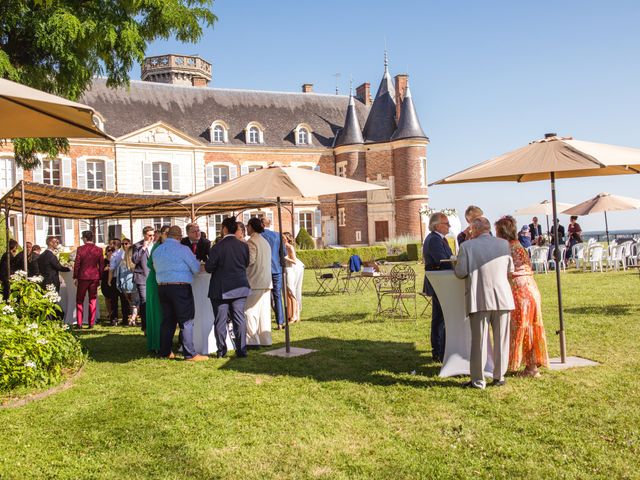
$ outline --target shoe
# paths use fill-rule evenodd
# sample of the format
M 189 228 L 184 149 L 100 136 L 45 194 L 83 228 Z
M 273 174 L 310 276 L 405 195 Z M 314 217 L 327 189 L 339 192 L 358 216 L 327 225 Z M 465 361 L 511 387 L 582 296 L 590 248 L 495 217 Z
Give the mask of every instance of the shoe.
M 171 353 L 165 356 L 162 356 L 161 354 L 160 358 L 169 359 L 175 359 L 175 355 L 172 351 Z
M 82 324 L 76 324 L 72 327 L 75 329 L 77 329 L 81 330 L 82 328 Z
M 235 354 L 236 358 L 247 358 L 247 356 L 248 356 L 246 352 L 242 353 L 243 352 L 239 352 Z
M 474 385 L 473 382 L 469 381 L 462 384 L 462 388 L 480 389 L 480 390 L 484 389 L 482 387 Z
M 226 358 L 226 353 L 218 352 L 216 354 L 216 358 Z
M 184 359 L 186 360 L 184 361 L 193 362 L 198 362 L 205 361 L 209 360 L 209 357 L 204 355 L 197 354 L 192 357 Z
M 89 329 L 93 329 L 94 327 L 93 323 L 92 325 L 91 323 L 88 328 Z
M 506 384 L 505 380 L 498 380 L 494 379 L 491 383 L 490 386 L 495 387 L 501 387 L 505 385 Z
M 278 330 L 282 330 L 286 327 L 282 324 L 277 324 L 277 325 L 276 329 Z

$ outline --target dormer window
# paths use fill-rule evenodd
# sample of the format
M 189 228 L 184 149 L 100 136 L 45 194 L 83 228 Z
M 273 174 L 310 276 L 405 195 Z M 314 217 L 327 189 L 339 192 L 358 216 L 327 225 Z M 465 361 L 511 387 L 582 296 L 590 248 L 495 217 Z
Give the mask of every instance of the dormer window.
M 260 125 L 254 123 L 250 123 L 247 127 L 245 131 L 246 135 L 246 142 L 249 144 L 262 144 L 264 141 L 263 130 Z
M 213 123 L 210 128 L 210 137 L 212 143 L 228 143 L 228 126 L 223 122 L 218 120 Z
M 309 126 L 305 124 L 301 124 L 296 127 L 295 132 L 295 141 L 296 145 L 311 145 L 312 141 L 311 140 L 311 130 Z

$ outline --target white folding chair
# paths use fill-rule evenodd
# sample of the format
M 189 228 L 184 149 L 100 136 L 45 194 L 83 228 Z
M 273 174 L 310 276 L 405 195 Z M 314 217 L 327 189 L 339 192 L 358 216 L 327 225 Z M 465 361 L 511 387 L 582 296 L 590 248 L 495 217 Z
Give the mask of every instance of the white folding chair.
M 610 249 L 610 254 L 608 260 L 609 267 L 617 271 L 619 269 L 619 265 L 624 270 L 626 270 L 626 264 L 624 254 L 624 247 L 621 245 L 615 245 Z
M 548 273 L 548 259 L 549 247 L 536 247 L 533 251 L 531 259 L 531 262 L 536 272 L 544 271 L 544 273 Z
M 584 258 L 585 251 L 585 247 L 584 243 L 580 243 L 573 245 L 571 250 L 572 258 L 575 264 L 575 266 L 578 270 L 580 268 L 582 263 L 584 263 L 585 257 Z M 566 249 L 566 245 L 564 248 Z
M 623 250 L 623 255 L 625 267 L 632 265 L 635 265 L 635 257 L 633 254 L 632 246 L 634 245 L 632 241 L 626 241 L 619 245 Z
M 598 244 L 596 244 L 589 248 L 588 255 L 588 259 L 585 263 L 585 267 L 587 263 L 591 265 L 591 270 L 592 272 L 599 268 L 600 272 L 603 272 L 603 252 L 604 250 L 602 246 Z
M 561 270 L 565 270 L 566 272 L 566 265 L 565 256 L 567 248 L 565 245 L 561 245 L 558 247 L 559 257 L 559 263 Z M 549 264 L 553 264 L 554 265 L 554 269 L 556 268 L 554 255 L 552 254 L 550 259 L 549 260 Z M 549 247 L 553 250 L 555 250 L 555 248 L 553 247 Z

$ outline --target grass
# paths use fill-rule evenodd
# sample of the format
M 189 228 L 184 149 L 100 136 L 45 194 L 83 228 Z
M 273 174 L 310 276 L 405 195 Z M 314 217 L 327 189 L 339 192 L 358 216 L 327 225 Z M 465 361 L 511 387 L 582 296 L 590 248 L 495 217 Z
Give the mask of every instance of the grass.
M 460 388 L 463 378 L 440 378 L 428 352 L 428 317 L 418 321 L 373 321 L 374 294 L 316 296 L 314 275 L 306 275 L 303 323 L 292 327 L 293 345 L 318 349 L 318 353 L 294 359 L 273 358 L 251 351 L 248 359 L 213 360 L 198 364 L 154 359 L 146 355 L 143 337 L 130 329 L 103 327 L 81 335 L 91 358 L 72 388 L 19 408 L 0 410 L 0 478 L 204 478 L 209 479 L 320 478 L 640 478 L 640 350 L 640 280 L 637 273 L 562 274 L 569 353 L 602 362 L 602 367 L 544 373 L 540 380 L 509 378 L 505 388 L 470 391 Z M 543 295 L 544 316 L 552 357 L 558 354 L 554 274 L 536 276 Z M 283 332 L 274 332 L 274 344 L 282 345 Z

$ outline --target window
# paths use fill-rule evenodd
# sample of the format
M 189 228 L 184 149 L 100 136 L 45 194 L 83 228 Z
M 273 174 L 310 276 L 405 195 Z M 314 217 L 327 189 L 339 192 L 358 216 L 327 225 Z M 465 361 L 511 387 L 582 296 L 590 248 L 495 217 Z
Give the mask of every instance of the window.
M 313 236 L 313 213 L 309 212 L 298 212 L 299 228 L 304 228 L 309 234 Z
M 346 226 L 346 218 L 345 209 L 343 208 L 339 208 L 338 211 L 338 226 L 342 226 L 342 227 Z
M 213 230 L 213 238 L 217 237 L 221 233 L 221 229 L 223 220 L 229 216 L 228 214 L 215 214 L 209 216 L 209 228 Z
M 347 168 L 346 162 L 342 162 L 344 163 L 337 164 L 336 168 L 337 172 L 337 176 L 343 177 L 346 178 L 347 176 Z
M 255 171 L 259 170 L 263 168 L 261 165 L 252 165 L 247 168 L 249 174 Z
M 48 225 L 47 236 L 55 236 L 61 239 L 62 231 L 62 224 L 61 219 L 53 217 L 48 217 Z
M 173 222 L 171 217 L 155 217 L 157 218 L 152 218 L 152 222 L 151 222 L 154 229 L 155 230 L 160 230 L 162 226 L 168 225 L 172 225 Z
M 14 181 L 13 162 L 12 158 L 8 157 L 0 157 L 0 190 L 7 190 L 13 186 Z
M 170 164 L 166 162 L 157 162 L 152 164 L 153 190 L 166 191 L 170 190 Z
M 427 171 L 427 161 L 426 157 L 421 157 L 420 160 L 421 175 L 421 179 L 422 187 L 426 188 L 428 184 Z
M 47 184 L 61 186 L 61 163 L 59 159 L 48 159 L 42 161 L 43 183 Z
M 219 166 L 217 165 L 213 167 L 213 185 L 219 185 L 229 180 L 229 167 L 225 166 Z
M 105 190 L 105 165 L 104 161 L 98 160 L 87 160 L 86 165 L 86 175 L 87 189 L 100 190 Z
M 261 143 L 260 142 L 260 131 L 258 127 L 254 126 L 253 126 L 249 128 L 248 133 L 248 143 L 255 144 Z
M 260 219 L 265 218 L 266 215 L 265 212 L 260 211 L 250 212 L 250 218 L 258 218 Z
M 224 138 L 224 127 L 221 125 L 215 125 L 213 129 L 212 141 L 215 143 L 224 143 L 225 139 Z
M 362 232 L 360 231 L 355 231 L 355 238 L 357 242 L 361 242 L 362 240 Z
M 305 128 L 301 128 L 298 130 L 297 139 L 297 144 L 300 145 L 307 145 L 310 143 L 309 140 L 309 131 Z

